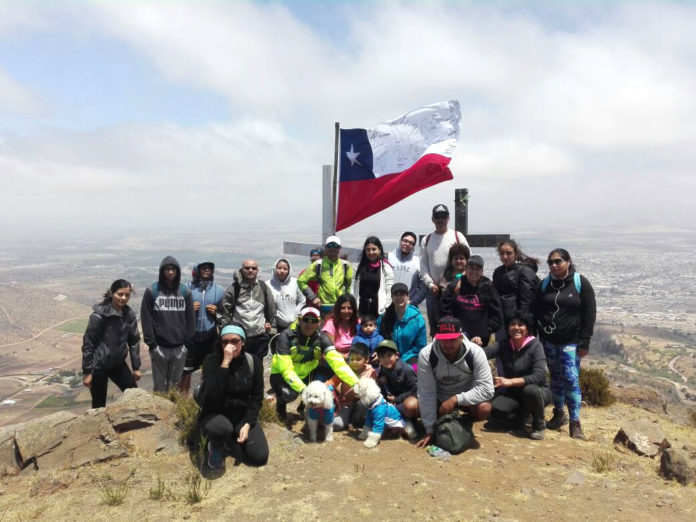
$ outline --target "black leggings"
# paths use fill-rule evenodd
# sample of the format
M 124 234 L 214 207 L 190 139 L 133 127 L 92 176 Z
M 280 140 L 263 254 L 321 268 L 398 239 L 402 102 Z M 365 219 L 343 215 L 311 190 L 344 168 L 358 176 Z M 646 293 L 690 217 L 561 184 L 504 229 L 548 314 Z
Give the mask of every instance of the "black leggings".
M 128 388 L 137 388 L 132 372 L 124 361 L 122 364 L 114 368 L 107 370 L 97 369 L 93 371 L 90 391 L 92 398 L 92 408 L 99 408 L 105 406 L 107 397 L 107 387 L 109 378 L 123 391 Z
M 259 422 L 250 428 L 246 442 L 241 444 L 236 441 L 240 430 L 244 424 L 243 420 L 233 424 L 227 416 L 220 414 L 212 414 L 205 417 L 201 424 L 201 429 L 203 436 L 208 438 L 214 445 L 219 445 L 226 444 L 233 449 L 239 448 L 248 464 L 260 466 L 267 464 L 269 453 L 269 448 L 265 435 Z
M 490 419 L 508 428 L 522 422 L 528 413 L 532 415 L 532 428 L 536 430 L 545 428 L 544 409 L 546 405 L 551 403 L 552 399 L 550 389 L 536 384 L 528 384 L 523 387 L 508 387 L 504 393 L 495 397 L 492 401 Z

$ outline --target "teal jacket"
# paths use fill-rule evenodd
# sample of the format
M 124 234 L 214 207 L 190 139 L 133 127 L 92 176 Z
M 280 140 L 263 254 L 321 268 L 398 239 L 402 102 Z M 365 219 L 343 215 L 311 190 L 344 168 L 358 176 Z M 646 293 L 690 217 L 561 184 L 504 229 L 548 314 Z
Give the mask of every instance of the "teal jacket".
M 400 357 L 404 362 L 408 362 L 412 359 L 417 358 L 421 349 L 427 344 L 426 330 L 425 321 L 418 308 L 409 304 L 401 321 L 396 321 L 390 336 L 383 332 L 381 326 L 384 314 L 379 317 L 377 323 L 377 330 L 381 332 L 386 338 L 393 340 L 396 344 L 399 351 Z

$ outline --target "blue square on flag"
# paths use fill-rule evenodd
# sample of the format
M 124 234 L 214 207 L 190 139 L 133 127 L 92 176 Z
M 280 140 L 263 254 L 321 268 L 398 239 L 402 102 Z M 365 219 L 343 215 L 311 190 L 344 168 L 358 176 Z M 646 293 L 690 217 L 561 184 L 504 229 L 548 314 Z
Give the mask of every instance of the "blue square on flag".
M 368 138 L 366 129 L 340 129 L 340 182 L 374 179 L 373 166 L 373 152 Z

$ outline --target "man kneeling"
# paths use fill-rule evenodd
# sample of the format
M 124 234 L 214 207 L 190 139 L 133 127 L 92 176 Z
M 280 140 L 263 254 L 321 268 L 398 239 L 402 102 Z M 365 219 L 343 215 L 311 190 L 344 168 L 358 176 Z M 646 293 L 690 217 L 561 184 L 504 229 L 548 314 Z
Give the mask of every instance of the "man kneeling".
M 490 413 L 490 401 L 494 394 L 493 380 L 486 356 L 482 349 L 464 336 L 460 322 L 456 317 L 447 316 L 439 320 L 434 341 L 421 350 L 418 361 L 418 401 L 421 417 L 427 434 L 417 443 L 417 447 L 424 447 L 432 443 L 438 443 L 434 436 L 437 419 L 459 408 L 467 412 L 471 421 L 485 421 Z

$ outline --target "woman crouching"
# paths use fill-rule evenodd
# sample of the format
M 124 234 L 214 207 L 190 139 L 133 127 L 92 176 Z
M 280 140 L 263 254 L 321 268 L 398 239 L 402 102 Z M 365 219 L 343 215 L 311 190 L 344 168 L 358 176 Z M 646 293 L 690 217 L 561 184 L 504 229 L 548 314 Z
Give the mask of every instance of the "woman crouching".
M 543 345 L 540 341 L 530 334 L 532 323 L 531 317 L 516 310 L 507 322 L 507 336 L 483 349 L 488 359 L 500 358 L 503 374 L 494 378 L 494 386 L 498 391 L 492 402 L 489 421 L 494 429 L 512 429 L 523 427 L 528 414 L 532 415 L 532 430 L 529 434 L 530 439 L 543 440 L 545 432 L 544 407 L 552 401 L 551 392 L 547 383 L 547 368 Z
M 243 352 L 246 335 L 244 329 L 237 325 L 228 325 L 221 329 L 219 347 L 217 351 L 207 356 L 203 363 L 202 373 L 203 381 L 198 400 L 201 406 L 200 421 L 203 440 L 207 440 L 207 461 L 210 468 L 218 470 L 224 469 L 226 455 L 241 451 L 243 459 L 249 464 L 259 466 L 267 463 L 269 451 L 267 442 L 258 418 L 264 396 L 263 381 L 263 364 L 256 356 Z

